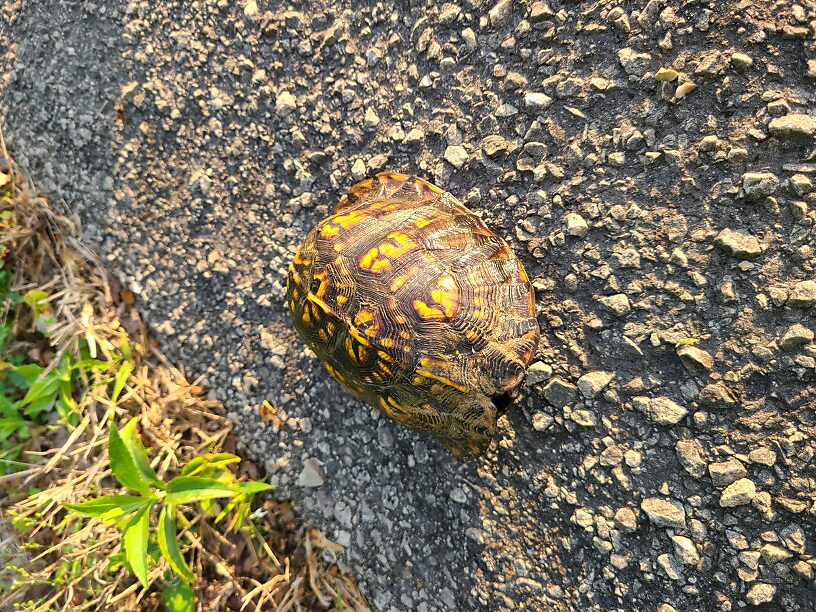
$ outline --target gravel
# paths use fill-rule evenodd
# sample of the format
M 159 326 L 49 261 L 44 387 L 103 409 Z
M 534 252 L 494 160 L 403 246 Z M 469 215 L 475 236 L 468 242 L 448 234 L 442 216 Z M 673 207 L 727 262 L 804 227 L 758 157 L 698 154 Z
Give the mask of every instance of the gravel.
M 269 470 L 270 478 L 305 518 L 347 549 L 343 556 L 378 610 L 563 609 L 736 610 L 751 604 L 786 610 L 813 610 L 816 543 L 816 391 L 816 252 L 814 8 L 806 2 L 709 3 L 520 1 L 328 2 L 308 0 L 284 8 L 269 2 L 75 2 L 6 2 L 0 11 L 0 94 L 8 143 L 43 188 L 63 198 L 83 220 L 88 240 L 132 293 L 169 353 L 229 406 L 244 444 Z M 284 304 L 286 268 L 298 243 L 355 180 L 386 168 L 418 173 L 459 196 L 515 248 L 534 283 L 543 336 L 531 382 L 500 422 L 496 443 L 482 459 L 455 461 L 434 440 L 401 429 L 342 392 L 293 333 Z

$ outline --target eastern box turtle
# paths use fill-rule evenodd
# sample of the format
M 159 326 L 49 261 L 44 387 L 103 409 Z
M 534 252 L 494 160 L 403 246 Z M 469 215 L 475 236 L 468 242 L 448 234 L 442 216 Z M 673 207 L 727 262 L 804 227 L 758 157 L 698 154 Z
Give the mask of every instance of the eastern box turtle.
M 308 234 L 289 268 L 288 301 L 296 330 L 326 366 L 330 374 L 357 397 L 405 426 L 435 434 L 455 456 L 478 456 L 487 448 L 496 430 L 497 412 L 507 407 L 524 376 L 540 340 L 532 287 L 523 267 L 506 242 L 488 229 L 482 220 L 450 194 L 419 178 L 395 173 L 383 173 L 354 185 L 338 204 L 335 214 L 322 221 Z

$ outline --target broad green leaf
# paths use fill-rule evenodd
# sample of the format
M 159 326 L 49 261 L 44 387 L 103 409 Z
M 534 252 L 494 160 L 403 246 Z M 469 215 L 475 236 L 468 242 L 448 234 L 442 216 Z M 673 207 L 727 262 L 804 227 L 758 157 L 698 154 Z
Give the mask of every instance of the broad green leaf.
M 72 427 L 78 426 L 80 416 L 79 411 L 72 396 L 73 388 L 70 379 L 69 381 L 61 380 L 59 394 L 56 403 L 56 408 L 62 422 Z
M 111 468 L 115 476 L 123 486 L 146 495 L 150 494 L 151 487 L 163 489 L 165 485 L 159 480 L 148 461 L 146 451 L 136 433 L 137 418 L 133 418 L 119 433 L 111 422 L 109 437 L 109 455 Z
M 121 495 L 107 495 L 76 504 L 62 504 L 65 508 L 88 516 L 97 517 L 106 517 L 111 520 L 111 513 L 117 511 L 120 516 L 136 510 L 152 501 L 153 499 L 141 496 Z
M 247 504 L 247 497 L 243 495 L 237 495 L 226 504 L 222 511 L 218 514 L 214 520 L 214 523 L 218 523 L 231 511 L 236 507 L 242 504 Z M 226 531 L 230 531 L 235 521 L 235 517 Z M 237 511 L 235 515 L 239 514 Z
M 0 432 L 8 432 L 7 435 L 19 428 L 24 427 L 28 428 L 34 424 L 32 422 L 21 418 L 5 417 L 0 419 Z
M 203 468 L 207 465 L 205 458 L 200 456 L 192 459 L 182 468 L 181 472 L 181 476 L 192 476 L 197 474 Z
M 34 382 L 38 378 L 40 377 L 44 369 L 44 368 L 36 364 L 33 363 L 29 364 L 21 365 L 14 368 L 15 372 L 26 379 L 29 384 Z
M 126 334 L 123 332 L 121 335 L 120 340 L 122 359 L 127 362 L 131 361 L 131 353 L 128 339 Z
M 16 407 L 16 402 L 12 402 L 6 395 L 0 394 L 0 415 L 10 418 L 20 417 Z
M 74 363 L 73 368 L 77 370 L 106 371 L 111 368 L 112 362 L 98 359 L 87 358 L 79 360 Z
M 162 590 L 163 601 L 168 612 L 194 612 L 196 608 L 195 603 L 195 594 L 191 586 L 183 580 L 176 577 L 168 579 L 167 574 L 163 583 Z
M 31 307 L 34 312 L 38 314 L 47 305 L 43 303 L 48 298 L 48 294 L 41 290 L 31 290 L 24 295 L 23 299 L 26 304 Z
M 165 504 L 160 513 L 157 532 L 158 544 L 163 556 L 175 573 L 188 581 L 194 580 L 194 575 L 182 555 L 178 545 L 175 521 L 175 507 L 169 504 Z
M 121 363 L 114 380 L 114 385 L 111 394 L 111 401 L 115 403 L 134 367 L 131 361 L 125 361 Z
M 167 503 L 175 505 L 189 503 L 217 498 L 232 497 L 238 493 L 237 487 L 225 483 L 217 479 L 185 476 L 179 476 L 170 481 L 167 485 L 167 494 L 166 499 Z
M 26 407 L 25 414 L 37 415 L 53 403 L 59 390 L 61 379 L 64 369 L 64 362 L 59 366 L 47 372 L 32 382 L 28 391 L 20 403 L 20 407 Z M 18 373 L 22 368 L 17 368 Z
M 197 475 L 205 469 L 221 469 L 230 464 L 237 463 L 241 460 L 238 456 L 228 453 L 222 453 L 213 455 L 207 454 L 193 459 L 185 465 L 181 472 L 181 476 L 190 476 Z
M 141 508 L 133 519 L 124 530 L 123 537 L 126 558 L 133 572 L 143 587 L 148 588 L 147 574 L 148 570 L 147 563 L 147 555 L 149 524 L 149 514 L 152 503 Z
M 272 485 L 264 482 L 256 481 L 245 482 L 239 483 L 238 487 L 240 494 L 253 494 L 265 491 L 271 489 Z

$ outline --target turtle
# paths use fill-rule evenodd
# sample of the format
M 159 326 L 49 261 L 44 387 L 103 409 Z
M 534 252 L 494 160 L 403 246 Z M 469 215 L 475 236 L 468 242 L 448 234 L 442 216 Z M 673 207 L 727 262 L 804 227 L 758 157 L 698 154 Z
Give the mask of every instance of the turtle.
M 333 377 L 353 395 L 406 427 L 433 434 L 456 457 L 476 457 L 484 453 L 495 435 L 497 418 L 515 399 L 540 340 L 533 289 L 525 269 L 510 247 L 452 194 L 415 175 L 385 172 L 355 184 L 339 201 L 334 214 L 319 222 L 307 235 L 288 269 L 287 300 L 295 329 Z

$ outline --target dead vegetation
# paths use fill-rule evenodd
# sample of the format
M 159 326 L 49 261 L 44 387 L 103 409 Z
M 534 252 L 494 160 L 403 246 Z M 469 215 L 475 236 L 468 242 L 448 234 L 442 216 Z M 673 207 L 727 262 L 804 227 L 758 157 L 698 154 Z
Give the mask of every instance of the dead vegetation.
M 39 290 L 47 296 L 30 308 L 5 299 L 2 321 L 8 321 L 11 339 L 5 348 L 0 368 L 10 367 L 7 356 L 13 354 L 42 368 L 43 376 L 71 363 L 67 376 L 70 392 L 56 394 L 54 402 L 70 408 L 67 415 L 46 405 L 44 420 L 33 422 L 17 460 L 7 462 L 0 474 L 0 556 L 4 569 L 0 577 L 0 607 L 36 610 L 162 609 L 161 585 L 167 566 L 160 559 L 149 573 L 150 588 L 142 588 L 123 562 L 121 535 L 114 526 L 67 512 L 62 505 L 124 491 L 111 475 L 107 445 L 109 424 L 119 426 L 136 416 L 151 465 L 160 478 L 176 475 L 182 464 L 209 451 L 242 454 L 223 406 L 163 356 L 133 306 L 133 295 L 107 276 L 99 261 L 82 243 L 79 223 L 66 211 L 53 208 L 9 158 L 0 135 L 0 176 L 6 176 L 5 196 L 0 201 L 4 216 L 0 231 L 4 269 L 13 272 L 12 291 L 20 296 Z M 178 543 L 195 576 L 194 586 L 198 610 L 240 610 L 369 609 L 354 580 L 339 571 L 334 557 L 342 548 L 299 522 L 286 502 L 256 500 L 246 528 L 229 531 L 192 505 L 182 513 L 187 524 L 179 523 Z M 244 456 L 237 470 L 242 479 L 263 479 L 263 473 Z

